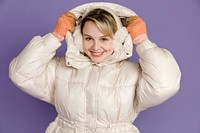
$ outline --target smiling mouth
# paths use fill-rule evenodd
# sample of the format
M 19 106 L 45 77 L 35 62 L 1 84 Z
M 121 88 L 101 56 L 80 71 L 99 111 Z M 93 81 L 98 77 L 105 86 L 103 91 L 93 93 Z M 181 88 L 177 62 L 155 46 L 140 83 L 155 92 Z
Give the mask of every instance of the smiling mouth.
M 102 56 L 104 52 L 93 52 L 91 51 L 92 56 L 97 57 L 98 57 Z

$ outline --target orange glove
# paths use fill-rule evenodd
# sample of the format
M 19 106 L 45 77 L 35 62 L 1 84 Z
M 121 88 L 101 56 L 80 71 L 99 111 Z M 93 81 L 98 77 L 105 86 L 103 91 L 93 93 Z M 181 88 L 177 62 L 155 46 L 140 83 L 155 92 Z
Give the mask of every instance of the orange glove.
M 148 39 L 147 33 L 146 30 L 146 26 L 145 22 L 139 17 L 137 16 L 133 16 L 129 18 L 128 19 L 127 26 L 127 30 L 131 36 L 132 38 L 133 43 L 137 45 L 138 45 L 144 41 Z
M 76 18 L 74 14 L 70 12 L 68 12 L 64 13 L 62 16 L 61 15 L 58 19 L 55 26 L 53 31 L 52 33 L 61 41 L 63 41 L 66 35 L 67 31 L 69 31 L 73 33 L 75 28 L 75 26 Z

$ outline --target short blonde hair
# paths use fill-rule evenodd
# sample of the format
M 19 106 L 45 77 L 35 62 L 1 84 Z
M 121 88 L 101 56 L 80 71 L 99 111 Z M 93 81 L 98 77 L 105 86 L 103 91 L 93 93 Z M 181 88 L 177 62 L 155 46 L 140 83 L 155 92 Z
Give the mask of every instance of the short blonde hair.
M 117 30 L 117 24 L 112 14 L 107 11 L 103 9 L 94 9 L 92 10 L 85 16 L 81 22 L 81 32 L 83 35 L 83 30 L 84 26 L 87 21 L 90 21 L 94 22 L 101 31 L 102 33 L 111 37 L 112 39 L 114 35 Z

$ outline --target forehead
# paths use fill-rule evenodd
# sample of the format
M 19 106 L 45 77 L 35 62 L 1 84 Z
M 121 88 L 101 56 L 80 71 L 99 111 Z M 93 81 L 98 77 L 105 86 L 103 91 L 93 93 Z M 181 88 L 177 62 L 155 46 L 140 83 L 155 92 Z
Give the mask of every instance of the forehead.
M 96 35 L 101 36 L 105 36 L 105 34 L 103 34 L 103 33 L 94 22 L 90 21 L 87 21 L 84 26 L 83 29 L 83 35 L 88 34 L 86 35 L 95 36 Z

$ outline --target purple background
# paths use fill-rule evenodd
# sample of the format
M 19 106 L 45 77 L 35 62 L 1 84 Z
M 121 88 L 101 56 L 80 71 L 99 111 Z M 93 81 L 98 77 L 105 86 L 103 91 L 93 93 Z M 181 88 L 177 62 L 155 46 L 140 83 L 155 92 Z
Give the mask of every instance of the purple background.
M 166 102 L 158 106 L 149 109 L 141 113 L 134 123 L 139 128 L 142 133 L 200 133 L 200 82 L 199 78 L 200 72 L 199 68 L 200 64 L 200 0 L 148 0 L 106 0 L 109 2 L 116 2 L 132 9 L 146 21 L 149 38 L 160 46 L 170 50 L 176 58 L 182 72 L 181 88 L 178 94 Z M 71 9 L 78 5 L 88 2 L 93 2 L 89 0 L 74 0 L 72 1 L 62 0 L 2 0 L 0 2 L 0 133 L 43 133 L 48 125 L 56 116 L 56 112 L 54 107 L 30 96 L 21 91 L 12 83 L 8 77 L 8 66 L 10 62 L 26 45 L 33 36 L 38 35 L 44 35 L 49 32 L 51 32 L 57 19 L 62 13 Z M 58 55 L 63 55 L 66 49 L 66 45 L 63 45 L 58 51 Z M 135 53 L 132 60 L 138 61 L 138 57 Z

